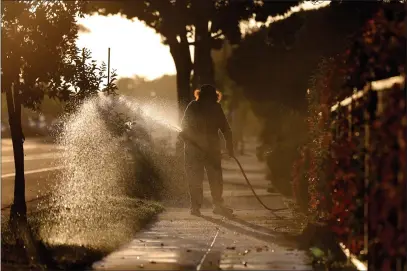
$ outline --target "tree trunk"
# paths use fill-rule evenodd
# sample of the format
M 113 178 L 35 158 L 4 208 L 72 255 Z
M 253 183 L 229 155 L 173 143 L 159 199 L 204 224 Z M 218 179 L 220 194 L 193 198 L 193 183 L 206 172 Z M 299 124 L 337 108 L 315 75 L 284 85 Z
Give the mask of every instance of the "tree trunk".
M 170 47 L 170 51 L 175 63 L 177 73 L 176 77 L 177 87 L 177 92 L 179 112 L 178 113 L 179 118 L 179 122 L 181 122 L 186 107 L 191 100 L 192 96 L 190 81 L 191 81 L 191 75 L 192 65 L 188 42 L 187 37 L 185 31 L 185 35 L 181 36 L 179 43 L 175 38 L 169 42 Z M 183 155 L 183 150 L 184 145 L 182 140 L 178 137 L 176 143 L 176 153 L 177 159 L 180 164 L 184 164 Z
M 198 88 L 203 84 L 208 84 L 215 85 L 215 81 L 214 66 L 211 53 L 212 49 L 212 40 L 211 33 L 208 28 L 208 24 L 209 20 L 205 17 L 203 17 L 197 20 L 195 31 L 196 36 L 195 41 L 194 67 L 194 73 L 193 84 L 194 90 Z
M 193 84 L 194 88 L 199 88 L 203 84 L 208 84 L 215 85 L 214 66 L 211 53 L 212 49 L 212 43 L 211 30 L 209 24 L 210 19 L 210 15 L 212 11 L 212 5 L 211 1 L 194 1 L 195 9 L 199 11 L 195 19 L 195 43 L 194 66 L 194 77 Z
M 9 122 L 12 140 L 15 165 L 15 180 L 14 195 L 14 199 L 12 207 L 13 214 L 20 216 L 25 217 L 27 212 L 26 208 L 25 195 L 25 189 L 24 166 L 24 154 L 23 145 L 24 137 L 22 132 L 21 117 L 21 105 L 19 96 L 13 84 L 13 89 L 8 89 L 6 93 L 7 104 L 9 116 Z
M 191 77 L 192 65 L 188 42 L 185 35 L 185 37 L 182 37 L 180 42 L 174 41 L 170 43 L 170 51 L 174 61 L 177 73 L 176 77 L 177 87 L 177 93 L 179 109 L 179 115 L 180 119 L 181 119 L 185 109 L 188 104 L 191 100 L 192 96 L 190 81 L 191 81 Z
M 25 188 L 24 165 L 24 154 L 23 143 L 25 139 L 22 131 L 21 118 L 21 106 L 20 95 L 16 87 L 16 83 L 7 87 L 6 94 L 7 103 L 9 118 L 9 122 L 12 140 L 13 150 L 15 165 L 15 177 L 14 198 L 10 213 L 10 225 L 16 239 L 17 244 L 22 248 L 25 248 L 26 255 L 29 263 L 38 263 L 38 253 L 31 230 L 29 227 L 27 219 L 27 208 L 25 198 Z

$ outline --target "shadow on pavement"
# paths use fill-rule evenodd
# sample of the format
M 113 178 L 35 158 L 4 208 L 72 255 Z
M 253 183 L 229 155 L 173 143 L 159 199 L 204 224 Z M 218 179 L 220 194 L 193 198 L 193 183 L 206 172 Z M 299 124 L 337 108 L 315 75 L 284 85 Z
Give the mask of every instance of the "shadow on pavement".
M 268 234 L 274 234 L 277 232 L 273 230 L 272 229 L 257 225 L 246 221 L 242 219 L 235 216 L 227 217 L 227 219 L 228 219 L 235 222 L 243 225 L 249 228 L 251 228 L 257 231 L 264 232 Z M 280 232 L 279 232 L 280 234 L 282 233 Z
M 240 187 L 244 187 L 248 189 L 250 189 L 246 183 L 238 182 L 233 181 L 223 180 L 223 184 L 236 186 Z M 267 185 L 252 184 L 252 187 L 255 189 L 265 189 L 265 190 L 270 186 L 266 184 Z
M 245 169 L 245 173 L 248 174 L 265 174 L 262 172 L 257 169 Z M 221 169 L 225 172 L 240 172 L 239 168 L 229 167 L 224 167 Z
M 202 218 L 210 222 L 218 225 L 232 231 L 264 241 L 272 243 L 276 243 L 280 245 L 289 247 L 295 249 L 299 248 L 298 244 L 293 236 L 286 233 L 276 231 L 260 226 L 252 224 L 243 220 L 231 217 L 227 218 L 231 220 L 236 219 L 236 222 L 244 225 L 243 222 L 250 227 L 256 231 L 249 230 L 231 223 L 229 223 L 221 219 L 216 218 L 209 216 L 201 215 Z

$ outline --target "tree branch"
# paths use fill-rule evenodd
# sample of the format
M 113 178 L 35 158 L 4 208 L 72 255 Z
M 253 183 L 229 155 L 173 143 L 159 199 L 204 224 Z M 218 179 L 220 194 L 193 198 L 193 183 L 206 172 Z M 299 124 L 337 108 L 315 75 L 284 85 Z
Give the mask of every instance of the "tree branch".
M 218 38 L 223 35 L 224 35 L 223 31 L 222 31 L 217 34 L 213 36 L 210 37 L 213 39 L 214 39 Z
M 214 40 L 224 35 L 223 32 L 221 32 L 213 36 L 211 36 L 211 40 Z M 190 42 L 187 44 L 191 46 L 192 44 L 193 46 L 197 44 L 199 42 L 195 41 L 194 42 Z

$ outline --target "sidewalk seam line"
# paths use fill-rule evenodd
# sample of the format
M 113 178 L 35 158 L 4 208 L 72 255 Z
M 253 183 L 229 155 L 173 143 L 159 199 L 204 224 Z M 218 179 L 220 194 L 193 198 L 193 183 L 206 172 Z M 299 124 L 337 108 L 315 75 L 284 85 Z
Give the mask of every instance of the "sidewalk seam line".
M 208 248 L 206 252 L 203 256 L 199 264 L 198 265 L 196 270 L 198 271 L 201 270 L 203 264 L 207 256 L 210 252 L 214 244 L 219 233 L 220 229 L 218 228 L 216 233 L 211 244 Z

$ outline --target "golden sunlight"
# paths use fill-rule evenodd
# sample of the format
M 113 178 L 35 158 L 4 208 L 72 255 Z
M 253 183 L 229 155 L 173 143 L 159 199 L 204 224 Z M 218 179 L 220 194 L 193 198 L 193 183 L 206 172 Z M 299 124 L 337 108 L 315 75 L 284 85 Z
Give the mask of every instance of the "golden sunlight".
M 303 2 L 297 6 L 293 7 L 288 11 L 285 14 L 281 15 L 273 16 L 275 17 L 270 16 L 265 23 L 257 22 L 256 22 L 254 18 L 253 18 L 248 21 L 241 22 L 240 25 L 243 35 L 247 33 L 252 33 L 250 32 L 256 31 L 262 26 L 268 26 L 272 23 L 289 18 L 291 16 L 296 13 L 303 11 L 318 10 L 318 9 L 328 7 L 331 2 L 332 1 L 305 1 Z
M 91 50 L 93 59 L 99 62 L 104 61 L 107 65 L 108 55 L 108 48 L 111 47 L 111 68 L 116 69 L 119 77 L 131 77 L 135 75 L 142 76 L 150 80 L 160 77 L 165 74 L 175 74 L 175 67 L 168 46 L 162 44 L 160 35 L 140 21 L 127 19 L 119 15 L 109 16 L 92 15 L 84 18 L 78 18 L 78 23 L 81 27 L 77 44 L 80 48 L 84 47 Z
M 171 75 L 176 73 L 175 66 L 167 45 L 162 44 L 160 35 L 140 21 L 136 19 L 130 20 L 120 15 L 113 15 L 107 16 L 93 15 L 77 19 L 80 26 L 80 32 L 77 44 L 80 48 L 84 47 L 91 50 L 93 58 L 97 60 L 99 63 L 103 61 L 107 64 L 108 56 L 108 48 L 111 47 L 111 68 L 116 69 L 119 77 L 131 77 L 135 75 L 142 76 L 149 80 L 153 80 L 166 74 Z M 322 1 L 318 2 L 310 1 L 306 1 L 293 8 L 285 14 L 269 18 L 265 24 L 259 23 L 252 19 L 240 24 L 243 34 L 255 31 L 262 25 L 268 25 L 274 22 L 288 18 L 293 14 L 301 11 L 314 10 L 326 7 L 330 4 L 330 1 Z M 190 53 L 193 59 L 193 48 Z

